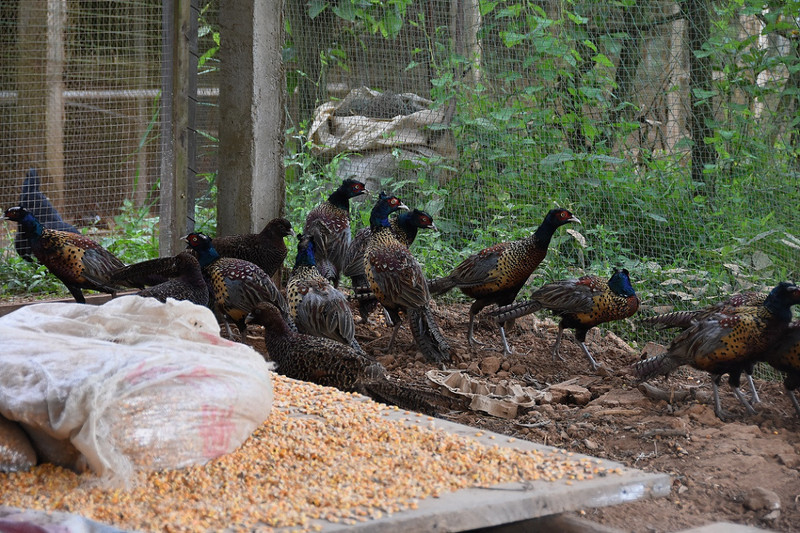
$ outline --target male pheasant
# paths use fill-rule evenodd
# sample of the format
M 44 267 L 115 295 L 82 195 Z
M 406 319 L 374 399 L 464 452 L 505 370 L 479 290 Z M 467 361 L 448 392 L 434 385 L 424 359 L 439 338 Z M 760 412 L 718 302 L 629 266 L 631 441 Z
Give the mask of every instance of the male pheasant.
M 466 295 L 475 300 L 469 309 L 469 322 L 467 336 L 469 344 L 478 343 L 473 335 L 475 315 L 488 305 L 495 304 L 502 306 L 512 303 L 520 290 L 533 272 L 546 256 L 551 239 L 555 231 L 561 226 L 568 223 L 580 223 L 580 220 L 565 209 L 553 209 L 547 213 L 542 223 L 533 234 L 522 240 L 496 244 L 466 258 L 448 275 L 430 282 L 430 292 L 434 295 L 442 294 L 457 287 Z M 504 321 L 499 323 L 502 338 L 504 355 L 512 352 L 505 335 Z
M 350 224 L 349 200 L 367 192 L 364 184 L 356 180 L 348 178 L 324 201 L 311 210 L 306 217 L 303 234 L 312 236 L 316 244 L 316 252 L 317 268 L 324 277 L 330 280 L 337 288 L 341 273 L 345 265 L 345 257 L 352 238 Z
M 110 252 L 88 237 L 78 234 L 45 228 L 32 214 L 22 207 L 16 206 L 6 210 L 3 219 L 17 222 L 19 228 L 30 245 L 32 254 L 53 274 L 65 285 L 77 303 L 85 303 L 85 298 L 81 289 L 90 289 L 115 295 L 119 288 L 105 282 L 108 273 L 118 268 L 125 267 L 124 263 Z
M 388 349 L 392 347 L 401 323 L 400 313 L 403 312 L 407 315 L 413 337 L 418 347 L 428 360 L 435 362 L 442 362 L 450 360 L 449 345 L 440 331 L 430 308 L 430 295 L 427 282 L 420 266 L 405 244 L 397 238 L 391 228 L 388 218 L 389 214 L 406 206 L 396 197 L 381 193 L 378 201 L 371 211 L 370 222 L 371 235 L 364 257 L 364 267 L 370 287 L 376 298 L 388 312 L 394 324 L 393 332 Z
M 377 308 L 378 302 L 369 288 L 364 266 L 363 257 L 372 233 L 370 228 L 363 228 L 356 233 L 349 247 L 345 264 L 344 274 L 351 278 L 354 292 L 358 301 L 362 324 L 366 323 L 368 315 Z M 390 226 L 397 239 L 409 248 L 416 238 L 419 229 L 436 229 L 432 216 L 425 212 L 418 209 L 404 211 L 391 219 Z
M 558 333 L 552 352 L 552 357 L 564 359 L 558 354 L 564 328 L 574 329 L 576 338 L 595 371 L 599 367 L 585 344 L 587 333 L 594 327 L 604 323 L 628 318 L 638 311 L 640 302 L 631 283 L 628 271 L 624 269 L 615 269 L 608 280 L 592 275 L 583 276 L 577 279 L 562 280 L 546 284 L 532 293 L 529 300 L 500 307 L 490 313 L 494 321 L 500 323 L 526 315 L 542 309 L 548 309 L 561 318 L 558 328 Z
M 752 290 L 734 295 L 720 302 L 701 309 L 675 311 L 643 318 L 642 322 L 666 328 L 674 327 L 683 330 L 687 329 L 694 323 L 716 313 L 727 314 L 740 307 L 759 306 L 763 304 L 769 294 Z M 752 361 L 744 367 L 745 376 L 751 393 L 751 400 L 753 404 L 760 403 L 760 399 L 752 377 L 756 361 Z
M 659 375 L 665 375 L 684 364 L 711 373 L 714 399 L 714 411 L 721 420 L 726 416 L 721 407 L 718 388 L 722 374 L 729 374 L 729 383 L 733 392 L 749 413 L 753 414 L 755 411 L 739 390 L 741 373 L 785 333 L 792 317 L 791 306 L 800 303 L 800 288 L 790 282 L 780 282 L 770 293 L 762 305 L 733 308 L 725 313 L 712 313 L 695 322 L 673 340 L 665 353 L 634 363 L 633 372 L 641 382 Z
M 251 262 L 239 259 L 221 257 L 213 246 L 211 238 L 202 233 L 195 232 L 187 235 L 184 239 L 197 254 L 210 293 L 210 306 L 217 316 L 226 326 L 230 335 L 228 320 L 234 322 L 239 330 L 241 341 L 246 343 L 246 317 L 259 302 L 269 302 L 278 307 L 286 320 L 294 326 L 284 297 L 264 270 Z

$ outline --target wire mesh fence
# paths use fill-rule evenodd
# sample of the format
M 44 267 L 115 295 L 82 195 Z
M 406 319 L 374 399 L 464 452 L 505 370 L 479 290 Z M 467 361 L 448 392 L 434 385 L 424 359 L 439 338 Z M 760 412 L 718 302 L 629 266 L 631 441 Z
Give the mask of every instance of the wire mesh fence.
M 287 208 L 290 220 L 301 228 L 303 215 L 345 176 L 360 176 L 373 190 L 388 189 L 435 216 L 439 234 L 424 233 L 415 249 L 430 277 L 446 272 L 469 252 L 532 232 L 552 206 L 568 207 L 584 224 L 558 233 L 532 285 L 575 274 L 609 272 L 612 266 L 627 266 L 648 307 L 692 307 L 740 290 L 769 287 L 783 279 L 797 280 L 800 234 L 795 214 L 798 203 L 798 97 L 800 88 L 798 7 L 792 3 L 683 1 L 581 2 L 459 0 L 285 1 L 286 146 Z M 162 67 L 162 4 L 158 1 L 79 2 L 70 0 L 0 2 L 0 199 L 5 206 L 15 201 L 26 168 L 41 169 L 44 189 L 71 222 L 111 219 L 126 203 L 157 206 L 159 165 L 159 95 Z M 225 43 L 218 26 L 219 1 L 199 2 L 198 48 L 198 227 L 214 229 L 218 51 Z M 365 225 L 370 205 L 357 204 L 354 225 Z M 626 339 L 646 338 L 629 323 Z
M 83 225 L 115 215 L 127 198 L 140 204 L 157 199 L 158 160 L 157 125 L 160 78 L 161 8 L 157 2 L 119 2 L 14 1 L 3 3 L 2 82 L 3 142 L 1 199 L 5 206 L 17 200 L 25 171 L 34 167 L 43 177 L 43 189 L 68 219 Z

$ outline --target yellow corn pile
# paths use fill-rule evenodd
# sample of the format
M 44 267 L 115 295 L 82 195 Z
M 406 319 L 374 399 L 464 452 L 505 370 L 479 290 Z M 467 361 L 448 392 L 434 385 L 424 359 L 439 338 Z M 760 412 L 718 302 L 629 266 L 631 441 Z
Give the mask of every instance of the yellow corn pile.
M 289 527 L 312 531 L 319 529 L 315 519 L 344 523 L 369 520 L 415 507 L 419 500 L 468 487 L 488 486 L 500 483 L 527 480 L 581 480 L 608 473 L 593 460 L 575 460 L 563 453 L 545 454 L 484 445 L 475 440 L 431 428 L 426 424 L 407 424 L 387 417 L 392 408 L 332 389 L 274 376 L 275 396 L 273 412 L 265 423 L 234 453 L 218 458 L 203 466 L 171 471 L 140 474 L 135 488 L 128 490 L 97 487 L 92 474 L 78 475 L 51 465 L 36 466 L 32 471 L 0 475 L 0 491 L 5 505 L 34 509 L 71 512 L 125 529 L 152 531 L 250 530 L 254 528 Z

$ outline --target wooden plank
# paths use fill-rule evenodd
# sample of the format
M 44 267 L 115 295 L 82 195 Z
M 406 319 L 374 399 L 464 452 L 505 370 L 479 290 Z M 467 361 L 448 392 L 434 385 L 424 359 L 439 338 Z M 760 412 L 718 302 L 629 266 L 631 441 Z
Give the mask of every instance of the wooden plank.
M 185 247 L 179 239 L 193 229 L 194 199 L 189 197 L 189 174 L 193 174 L 190 158 L 190 136 L 194 135 L 190 122 L 190 78 L 188 74 L 190 68 L 196 69 L 196 58 L 190 55 L 192 16 L 196 15 L 189 0 L 165 0 L 163 5 L 164 29 L 162 111 L 162 148 L 161 193 L 159 232 L 159 248 L 161 256 L 174 255 Z
M 64 90 L 63 73 L 65 62 L 64 30 L 66 25 L 66 0 L 30 0 L 19 3 L 18 36 L 19 59 L 17 66 L 16 147 L 19 174 L 23 175 L 25 170 L 34 167 L 44 171 L 45 177 L 43 190 L 58 209 L 64 210 L 64 155 L 63 151 L 64 131 Z
M 25 306 L 41 303 L 75 303 L 75 299 L 71 298 L 41 300 L 22 302 L 0 304 L 0 317 L 4 316 Z M 86 304 L 93 305 L 101 305 L 111 300 L 111 295 L 102 293 L 85 295 Z M 116 297 L 133 294 L 137 291 L 119 292 Z

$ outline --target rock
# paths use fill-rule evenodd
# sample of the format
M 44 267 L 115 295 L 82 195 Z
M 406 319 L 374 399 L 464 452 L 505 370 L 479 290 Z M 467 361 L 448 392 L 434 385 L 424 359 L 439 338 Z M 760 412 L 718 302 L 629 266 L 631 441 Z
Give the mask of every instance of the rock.
M 789 468 L 797 469 L 800 465 L 800 457 L 796 454 L 786 453 L 782 453 L 777 455 L 777 457 L 781 464 Z
M 507 361 L 504 360 L 501 365 L 502 370 L 507 371 L 509 371 L 511 364 Z
M 644 347 L 641 354 L 641 358 L 645 359 L 659 355 L 667 351 L 667 347 L 666 346 L 652 342 L 648 342 Z
M 761 487 L 757 487 L 750 490 L 748 494 L 746 495 L 743 503 L 746 508 L 754 511 L 758 511 L 763 509 L 768 510 L 777 510 L 781 508 L 780 499 L 776 493 L 771 490 Z
M 590 402 L 590 405 L 594 405 L 606 407 L 637 406 L 646 406 L 650 403 L 641 393 L 638 389 L 630 389 L 626 390 L 618 389 L 614 389 L 602 395 Z
M 584 387 L 574 384 L 561 384 L 552 385 L 549 389 L 553 396 L 553 403 L 564 403 L 571 402 L 580 405 L 586 405 L 591 399 L 591 392 Z
M 485 374 L 494 374 L 500 369 L 502 361 L 499 357 L 495 356 L 490 356 L 482 359 L 479 365 L 481 372 Z
M 773 521 L 777 520 L 780 516 L 780 510 L 777 510 L 777 509 L 770 512 L 763 517 L 763 520 L 768 521 Z
M 517 365 L 513 365 L 508 369 L 511 374 L 519 375 L 523 375 L 527 373 L 527 369 L 524 365 L 516 364 Z
M 389 368 L 393 366 L 395 362 L 396 358 L 394 354 L 388 354 L 376 357 L 376 358 L 384 367 Z
M 589 439 L 584 439 L 583 443 L 588 450 L 592 450 L 593 451 L 599 448 L 598 444 L 595 442 Z
M 480 368 L 478 362 L 474 361 L 473 361 L 467 366 L 467 371 L 471 374 L 480 374 Z

